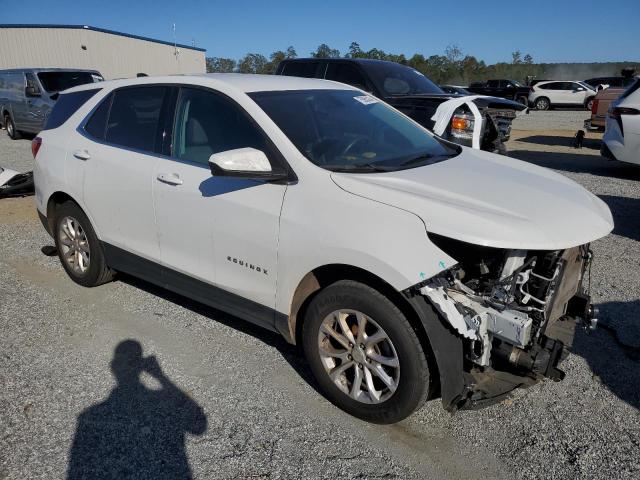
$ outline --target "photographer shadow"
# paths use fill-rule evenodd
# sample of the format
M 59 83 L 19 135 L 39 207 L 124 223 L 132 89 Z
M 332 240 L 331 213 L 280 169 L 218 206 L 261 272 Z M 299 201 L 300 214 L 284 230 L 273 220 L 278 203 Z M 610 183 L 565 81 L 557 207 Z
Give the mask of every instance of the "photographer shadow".
M 74 439 L 70 454 L 68 479 L 144 478 L 163 479 L 192 479 L 185 446 L 186 433 L 201 435 L 207 430 L 207 418 L 201 407 L 167 378 L 154 357 L 143 358 L 141 344 L 134 340 L 125 340 L 116 347 L 111 365 L 117 384 L 106 400 L 87 409 L 79 415 Z M 140 381 L 143 371 L 154 378 L 161 388 L 153 389 L 146 386 Z

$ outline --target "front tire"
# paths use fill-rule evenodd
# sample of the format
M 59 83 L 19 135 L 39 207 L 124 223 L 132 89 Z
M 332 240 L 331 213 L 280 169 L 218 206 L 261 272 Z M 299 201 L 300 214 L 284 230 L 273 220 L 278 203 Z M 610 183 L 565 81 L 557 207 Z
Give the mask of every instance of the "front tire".
M 425 354 L 415 332 L 405 316 L 390 300 L 369 286 L 353 281 L 339 281 L 323 289 L 311 302 L 305 316 L 302 333 L 303 346 L 306 358 L 323 393 L 334 404 L 354 416 L 373 423 L 388 424 L 397 422 L 407 417 L 425 403 L 429 390 L 429 371 Z
M 535 106 L 537 110 L 549 110 L 551 106 L 549 99 L 545 97 L 540 97 L 535 100 Z
M 64 269 L 73 281 L 85 287 L 94 287 L 112 280 L 113 272 L 106 264 L 102 248 L 89 220 L 80 207 L 72 202 L 66 202 L 55 210 L 54 223 L 54 238 L 59 257 Z

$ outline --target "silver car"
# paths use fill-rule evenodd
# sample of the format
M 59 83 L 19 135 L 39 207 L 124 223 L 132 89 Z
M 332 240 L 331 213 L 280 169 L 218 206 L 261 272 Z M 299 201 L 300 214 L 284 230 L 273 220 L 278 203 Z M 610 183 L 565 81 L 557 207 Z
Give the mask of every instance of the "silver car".
M 78 85 L 102 81 L 103 77 L 98 71 L 90 70 L 40 68 L 36 69 L 22 69 L 0 70 L 0 123 L 5 127 L 10 138 L 15 139 L 20 138 L 22 133 L 37 133 L 41 131 L 56 100 L 59 92 Z

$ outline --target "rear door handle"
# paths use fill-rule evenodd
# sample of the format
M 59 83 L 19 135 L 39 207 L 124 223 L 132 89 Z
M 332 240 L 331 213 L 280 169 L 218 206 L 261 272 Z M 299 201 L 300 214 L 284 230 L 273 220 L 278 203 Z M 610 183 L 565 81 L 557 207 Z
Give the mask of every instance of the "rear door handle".
M 168 174 L 164 173 L 160 173 L 159 175 L 158 173 L 157 179 L 162 182 L 165 183 L 172 185 L 182 185 L 183 181 L 179 178 L 179 175 L 175 173 Z
M 76 150 L 73 154 L 74 157 L 78 159 L 86 161 L 87 160 L 91 158 L 90 153 L 86 150 L 82 149 L 80 150 Z

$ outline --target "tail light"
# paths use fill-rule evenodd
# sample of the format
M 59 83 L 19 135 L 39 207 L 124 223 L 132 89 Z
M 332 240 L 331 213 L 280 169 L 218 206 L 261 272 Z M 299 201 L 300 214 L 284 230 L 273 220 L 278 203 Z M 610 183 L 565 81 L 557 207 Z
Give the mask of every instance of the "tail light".
M 598 110 L 599 101 L 600 100 L 596 99 L 594 101 L 593 99 L 591 111 L 592 115 L 596 115 Z
M 31 144 L 31 148 L 32 154 L 34 158 L 35 159 L 37 155 L 42 144 L 42 138 L 38 137 L 36 137 L 32 140 Z
M 624 132 L 622 119 L 622 115 L 630 115 L 634 116 L 640 114 L 640 110 L 634 108 L 624 107 L 615 107 L 610 110 L 608 114 L 611 118 L 615 119 L 619 126 L 620 130 L 622 136 L 624 136 Z
M 622 107 L 615 107 L 612 111 L 611 115 L 614 117 L 619 117 L 622 115 L 638 115 L 640 114 L 640 110 L 634 108 Z

